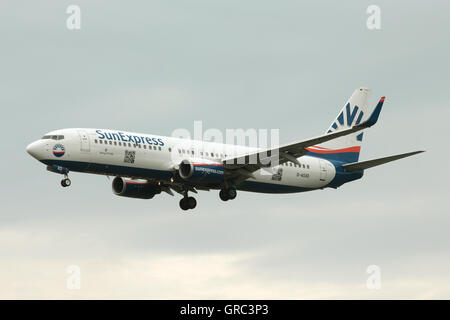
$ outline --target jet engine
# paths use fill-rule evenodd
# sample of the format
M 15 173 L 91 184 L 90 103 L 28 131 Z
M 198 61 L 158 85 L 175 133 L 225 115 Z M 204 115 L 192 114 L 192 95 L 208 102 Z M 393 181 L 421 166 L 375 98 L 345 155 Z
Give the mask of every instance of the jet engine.
M 201 159 L 196 160 L 190 159 L 185 159 L 180 163 L 178 172 L 181 178 L 187 181 L 195 182 L 214 183 L 218 183 L 223 182 L 224 178 L 225 169 L 221 163 L 215 162 L 209 160 Z
M 151 199 L 157 194 L 161 193 L 161 188 L 145 181 L 142 181 L 127 179 L 120 177 L 115 177 L 112 184 L 113 193 L 119 196 L 135 198 L 144 199 Z

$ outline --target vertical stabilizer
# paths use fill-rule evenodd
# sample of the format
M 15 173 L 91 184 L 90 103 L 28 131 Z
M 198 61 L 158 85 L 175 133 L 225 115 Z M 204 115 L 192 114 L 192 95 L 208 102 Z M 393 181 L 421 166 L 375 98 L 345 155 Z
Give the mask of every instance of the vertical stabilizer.
M 359 154 L 361 149 L 363 137 L 363 132 L 356 132 L 356 133 L 341 137 L 324 143 L 319 145 L 308 148 L 308 155 L 314 156 L 322 158 L 346 162 L 357 162 L 359 158 Z M 356 89 L 325 133 L 335 132 L 350 128 L 360 123 L 365 118 L 366 118 L 370 93 L 370 89 L 364 88 Z

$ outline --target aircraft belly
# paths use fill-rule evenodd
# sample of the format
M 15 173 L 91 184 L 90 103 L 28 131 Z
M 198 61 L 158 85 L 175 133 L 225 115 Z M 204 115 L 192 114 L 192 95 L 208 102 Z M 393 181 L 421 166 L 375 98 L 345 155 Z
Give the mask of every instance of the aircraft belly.
M 321 163 L 318 158 L 303 159 L 309 165 L 309 169 L 295 166 L 280 166 L 276 168 L 271 172 L 263 169 L 259 170 L 254 173 L 255 178 L 246 180 L 244 185 L 238 187 L 242 189 L 246 190 L 254 188 L 258 192 L 265 192 L 259 190 L 264 189 L 270 190 L 266 192 L 275 193 L 298 192 L 316 189 L 324 187 L 332 181 L 336 174 L 334 166 L 329 161 L 323 160 L 325 162 Z M 265 188 L 261 185 L 266 185 L 266 188 Z

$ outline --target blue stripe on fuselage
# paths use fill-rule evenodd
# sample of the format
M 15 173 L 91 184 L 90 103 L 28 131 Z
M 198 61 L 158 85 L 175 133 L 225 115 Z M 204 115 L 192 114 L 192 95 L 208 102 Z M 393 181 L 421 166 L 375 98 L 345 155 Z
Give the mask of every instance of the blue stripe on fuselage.
M 163 179 L 170 179 L 172 176 L 172 172 L 170 171 L 141 168 L 124 166 L 93 163 L 81 162 L 77 161 L 59 160 L 50 159 L 48 160 L 42 160 L 43 163 L 49 165 L 53 165 L 55 164 L 66 168 L 72 171 L 79 172 L 92 173 L 112 175 L 138 177 L 146 178 Z
M 40 161 L 47 165 L 56 165 L 61 166 L 75 172 L 79 172 L 99 174 L 136 177 L 154 179 L 168 180 L 174 176 L 172 171 L 157 170 L 151 169 L 123 166 L 84 162 L 63 160 L 50 159 Z M 293 186 L 276 184 L 254 181 L 244 181 L 236 188 L 239 190 L 252 192 L 269 193 L 294 193 L 315 190 L 315 189 Z M 218 185 L 210 188 L 214 189 L 220 189 L 220 185 Z

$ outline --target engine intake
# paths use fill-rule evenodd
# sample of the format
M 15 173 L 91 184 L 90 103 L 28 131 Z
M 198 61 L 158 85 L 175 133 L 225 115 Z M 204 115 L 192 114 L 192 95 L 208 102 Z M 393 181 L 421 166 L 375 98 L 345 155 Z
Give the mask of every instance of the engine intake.
M 161 188 L 147 182 L 141 182 L 134 180 L 127 179 L 120 177 L 115 177 L 112 184 L 113 193 L 119 196 L 135 198 L 144 199 L 151 199 L 157 194 L 161 193 Z
M 180 177 L 187 181 L 191 181 L 213 183 L 218 183 L 224 181 L 224 176 L 225 170 L 222 164 L 202 159 L 197 161 L 186 159 L 180 163 L 179 168 L 179 173 Z

